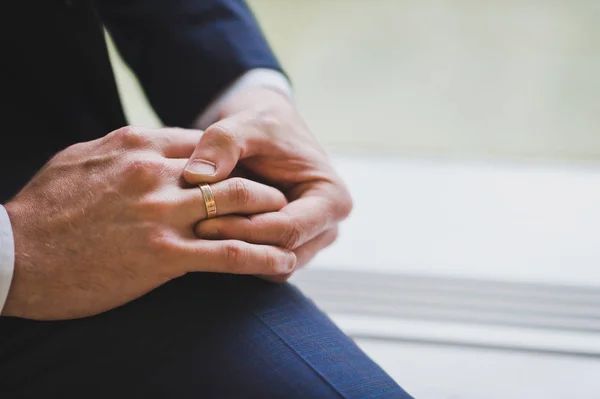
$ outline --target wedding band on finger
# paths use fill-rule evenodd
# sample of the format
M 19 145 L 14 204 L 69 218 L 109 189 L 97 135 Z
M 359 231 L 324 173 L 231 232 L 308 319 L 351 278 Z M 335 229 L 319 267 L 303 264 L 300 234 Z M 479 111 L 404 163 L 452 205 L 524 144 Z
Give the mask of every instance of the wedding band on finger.
M 214 195 L 210 185 L 206 184 L 199 185 L 199 187 L 202 192 L 207 214 L 207 219 L 213 218 L 217 216 L 217 208 Z

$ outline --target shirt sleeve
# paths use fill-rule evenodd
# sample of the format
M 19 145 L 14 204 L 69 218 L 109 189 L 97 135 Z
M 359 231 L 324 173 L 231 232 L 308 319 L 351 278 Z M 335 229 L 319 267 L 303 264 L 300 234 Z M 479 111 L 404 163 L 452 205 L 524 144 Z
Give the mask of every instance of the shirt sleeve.
M 204 130 L 212 124 L 217 121 L 222 106 L 234 93 L 245 90 L 258 87 L 268 87 L 280 91 L 291 99 L 292 97 L 292 89 L 289 81 L 284 74 L 276 70 L 263 68 L 256 68 L 245 73 L 228 86 L 206 109 L 195 121 L 194 127 Z
M 7 298 L 13 276 L 15 255 L 14 250 L 14 242 L 11 224 L 7 213 L 4 207 L 0 204 L 0 313 L 2 310 Z

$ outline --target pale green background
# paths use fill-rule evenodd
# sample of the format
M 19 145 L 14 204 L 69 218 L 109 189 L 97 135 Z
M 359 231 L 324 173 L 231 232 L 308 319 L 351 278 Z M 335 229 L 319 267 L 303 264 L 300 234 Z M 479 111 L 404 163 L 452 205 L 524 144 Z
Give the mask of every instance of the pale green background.
M 462 0 L 250 0 L 272 44 L 294 82 L 297 103 L 317 136 L 330 148 L 339 151 L 472 157 L 492 157 L 600 160 L 600 3 L 596 0 L 498 0 L 484 1 Z M 128 115 L 133 123 L 145 125 L 159 124 L 136 94 L 136 86 L 119 64 L 117 68 Z

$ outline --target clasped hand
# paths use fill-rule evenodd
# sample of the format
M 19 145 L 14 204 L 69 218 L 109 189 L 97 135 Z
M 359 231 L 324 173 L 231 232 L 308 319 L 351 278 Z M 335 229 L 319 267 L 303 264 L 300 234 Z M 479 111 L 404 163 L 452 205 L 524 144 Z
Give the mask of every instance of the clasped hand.
M 337 236 L 337 224 L 350 213 L 351 203 L 347 190 L 332 168 L 324 152 L 309 133 L 289 101 L 275 91 L 259 89 L 235 97 L 226 105 L 219 121 L 204 132 L 172 128 L 156 129 L 125 127 L 94 141 L 75 144 L 56 155 L 6 207 L 10 217 L 15 240 L 15 271 L 3 315 L 45 320 L 78 318 L 97 314 L 127 303 L 170 280 L 191 272 L 213 272 L 257 275 L 281 283 L 323 248 L 331 244 Z M 219 216 L 208 220 L 199 183 L 211 184 Z

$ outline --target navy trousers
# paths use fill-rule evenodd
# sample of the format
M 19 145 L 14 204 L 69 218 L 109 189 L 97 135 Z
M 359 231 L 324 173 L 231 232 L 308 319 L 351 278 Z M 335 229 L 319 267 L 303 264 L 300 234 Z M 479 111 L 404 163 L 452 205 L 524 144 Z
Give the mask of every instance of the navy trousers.
M 214 274 L 190 274 L 166 284 L 143 297 L 124 306 L 94 317 L 70 321 L 46 322 L 0 317 L 0 398 L 219 398 L 282 398 L 286 399 L 335 398 L 411 398 L 370 359 L 294 286 L 271 284 L 252 277 Z

